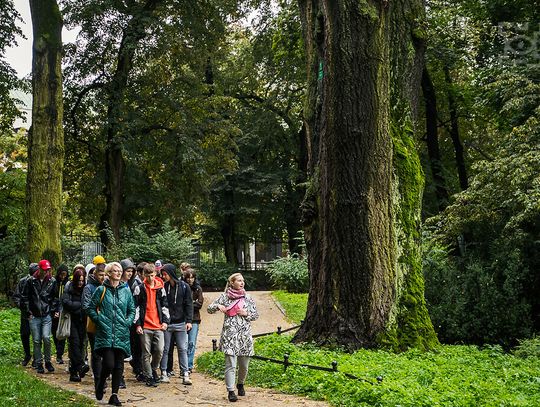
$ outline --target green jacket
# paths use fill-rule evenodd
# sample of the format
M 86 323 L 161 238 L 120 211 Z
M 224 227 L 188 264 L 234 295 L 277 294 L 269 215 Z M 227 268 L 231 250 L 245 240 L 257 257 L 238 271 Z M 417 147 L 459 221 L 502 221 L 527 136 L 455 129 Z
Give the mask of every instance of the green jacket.
M 86 310 L 87 314 L 96 324 L 95 343 L 95 350 L 106 348 L 115 348 L 123 350 L 127 358 L 131 355 L 130 340 L 130 328 L 133 323 L 135 315 L 135 308 L 133 298 L 130 290 L 127 284 L 122 282 L 115 288 L 112 287 L 107 279 L 104 284 L 96 289 L 91 299 L 90 304 Z M 101 298 L 104 289 L 106 291 L 101 302 Z M 96 311 L 99 307 L 99 313 Z

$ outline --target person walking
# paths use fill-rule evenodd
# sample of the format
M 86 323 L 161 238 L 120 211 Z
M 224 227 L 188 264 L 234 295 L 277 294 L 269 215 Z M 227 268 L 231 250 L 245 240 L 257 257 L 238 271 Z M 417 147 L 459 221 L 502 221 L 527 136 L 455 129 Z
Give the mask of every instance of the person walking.
M 132 354 L 132 359 L 130 363 L 137 381 L 142 382 L 146 380 L 144 376 L 142 364 L 142 353 L 141 340 L 139 335 L 136 331 L 136 325 L 132 324 L 130 328 L 130 338 Z M 141 262 L 135 267 L 129 284 L 132 294 L 133 294 L 136 287 L 143 284 L 144 274 L 143 272 L 146 262 Z M 121 260 L 121 262 L 123 269 L 133 264 L 129 259 Z
M 39 268 L 38 263 L 30 263 L 28 270 L 28 274 L 19 280 L 12 298 L 15 304 L 20 310 L 20 336 L 25 356 L 22 362 L 21 361 L 22 366 L 27 366 L 32 357 L 30 345 L 30 339 L 31 335 L 29 319 L 23 308 L 22 299 L 24 292 L 25 286 L 32 276 Z
M 86 312 L 88 316 L 96 325 L 94 351 L 102 357 L 102 370 L 95 391 L 96 400 L 102 400 L 104 394 L 106 378 L 112 374 L 111 387 L 112 393 L 107 404 L 118 406 L 122 405 L 118 397 L 119 385 L 123 374 L 124 364 L 124 359 L 131 355 L 129 335 L 129 328 L 134 321 L 135 313 L 135 308 L 133 297 L 127 284 L 121 281 L 122 273 L 122 267 L 119 262 L 111 262 L 104 268 L 108 278 L 101 286 L 97 288 L 92 296 Z
M 64 264 L 58 265 L 57 271 L 55 276 L 56 284 L 55 292 L 54 294 L 57 301 L 59 302 L 60 306 L 59 310 L 61 311 L 62 307 L 62 303 L 61 299 L 64 293 L 65 287 L 69 280 L 69 274 L 68 267 Z M 57 339 L 56 334 L 58 328 L 59 322 L 59 315 L 57 316 L 52 315 L 52 332 L 53 340 L 55 345 L 56 357 L 56 364 L 64 364 L 63 357 L 65 350 L 66 339 L 60 339 L 62 340 Z
M 45 360 L 45 367 L 48 372 L 54 372 L 54 368 L 51 362 L 51 340 L 50 342 L 52 320 L 51 315 L 56 316 L 59 312 L 59 304 L 54 294 L 55 292 L 56 282 L 51 273 L 52 266 L 48 260 L 44 259 L 38 263 L 38 269 L 28 281 L 24 288 L 22 299 L 23 308 L 26 316 L 28 317 L 33 340 L 34 350 L 34 359 L 36 367 L 38 373 L 44 373 L 43 360 Z M 42 343 L 43 345 L 43 354 L 42 351 Z
M 66 285 L 61 299 L 64 312 L 69 313 L 71 322 L 68 346 L 70 382 L 80 382 L 89 371 L 89 366 L 84 363 L 84 342 L 86 331 L 86 316 L 82 309 L 82 297 L 84 288 L 86 284 L 84 265 L 77 265 L 74 270 L 72 281 Z
M 100 267 L 92 267 L 91 265 L 87 265 L 86 269 L 93 270 L 93 273 L 88 276 L 86 285 L 83 290 L 82 307 L 84 312 L 88 315 L 87 311 L 94 293 L 103 283 L 105 279 L 105 271 Z M 94 379 L 94 384 L 96 389 L 100 378 L 102 363 L 100 355 L 95 350 L 95 333 L 89 332 L 87 331 L 88 342 L 90 343 L 91 355 L 90 363 Z
M 170 382 L 167 372 L 167 368 L 169 355 L 169 350 L 173 336 L 177 347 L 178 357 L 183 383 L 185 385 L 191 385 L 192 383 L 189 370 L 187 353 L 188 341 L 188 332 L 192 329 L 193 311 L 193 302 L 190 288 L 186 283 L 178 278 L 176 274 L 176 267 L 170 263 L 166 263 L 161 270 L 165 283 L 165 289 L 169 306 L 170 314 L 170 324 L 165 333 L 165 347 L 163 356 L 161 363 L 162 382 Z
M 143 359 L 143 369 L 147 386 L 153 387 L 157 387 L 160 380 L 157 370 L 163 355 L 164 345 L 164 331 L 166 331 L 169 323 L 169 312 L 166 294 L 162 280 L 156 277 L 155 264 L 149 263 L 144 266 L 143 272 L 145 277 L 143 284 L 136 287 L 133 293 L 136 306 L 136 315 L 135 319 L 136 331 L 140 336 Z
M 244 279 L 241 273 L 234 273 L 228 279 L 225 291 L 213 302 L 206 308 L 211 315 L 219 310 L 224 314 L 224 321 L 220 339 L 219 348 L 225 355 L 225 381 L 228 392 L 228 400 L 235 403 L 238 399 L 235 390 L 235 384 L 236 368 L 238 363 L 238 373 L 237 388 L 239 396 L 245 396 L 244 384 L 247 376 L 250 357 L 254 355 L 253 340 L 251 330 L 251 321 L 256 320 L 258 316 L 256 305 L 252 297 L 244 290 Z
M 199 327 L 201 320 L 200 310 L 202 307 L 204 300 L 202 288 L 197 280 L 196 272 L 193 269 L 189 268 L 183 273 L 183 279 L 189 286 L 192 292 L 193 306 L 193 317 L 192 326 L 188 333 L 188 346 L 187 350 L 188 362 L 188 367 L 190 374 L 193 370 L 194 366 L 194 360 Z

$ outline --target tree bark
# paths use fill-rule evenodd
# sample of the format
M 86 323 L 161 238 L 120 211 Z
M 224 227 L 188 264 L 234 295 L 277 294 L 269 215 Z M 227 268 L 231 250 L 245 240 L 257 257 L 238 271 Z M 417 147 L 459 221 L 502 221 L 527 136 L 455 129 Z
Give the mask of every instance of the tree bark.
M 27 226 L 27 247 L 29 260 L 34 262 L 42 258 L 43 252 L 56 254 L 56 259 L 61 260 L 62 175 L 64 156 L 62 77 L 61 69 L 62 47 L 61 33 L 63 24 L 61 14 L 56 0 L 30 0 L 33 34 L 32 87 L 33 94 L 32 111 L 32 126 L 29 133 L 28 148 L 28 166 L 26 194 Z
M 412 42 L 410 25 L 404 28 L 391 14 L 399 9 L 385 1 L 371 0 L 363 1 L 299 0 L 308 64 L 308 88 L 305 114 L 309 159 L 309 180 L 302 211 L 309 257 L 310 283 L 307 314 L 304 323 L 295 336 L 296 341 L 314 341 L 321 344 L 339 344 L 352 349 L 385 345 L 399 349 L 410 346 L 427 347 L 435 335 L 425 308 L 421 270 L 414 269 L 410 263 L 417 261 L 409 247 L 400 247 L 413 240 L 419 225 L 413 221 L 410 231 L 403 226 L 405 214 L 418 222 L 419 217 L 422 177 L 418 178 L 419 166 L 415 150 L 399 137 L 397 147 L 394 133 L 401 134 L 401 128 L 390 120 L 391 95 L 414 110 L 410 102 L 415 95 L 410 86 L 419 75 L 413 76 L 414 71 L 402 72 L 393 67 L 416 66 L 416 53 L 412 62 L 389 48 L 407 49 Z M 407 174 L 396 160 L 408 161 L 410 156 L 416 165 Z M 406 189 L 410 183 L 401 184 L 402 177 L 415 177 L 414 188 Z M 410 22 L 423 16 L 420 8 L 408 17 Z M 400 89 L 391 93 L 390 85 L 391 74 L 393 86 Z M 407 76 L 407 81 L 397 80 L 396 75 Z M 401 8 L 414 0 L 402 0 Z M 408 44 L 395 44 L 396 38 Z M 406 252 L 409 259 L 401 259 Z
M 457 107 L 452 89 L 453 85 L 449 69 L 446 65 L 443 68 L 447 85 L 447 91 L 451 125 L 450 133 L 454 148 L 455 154 L 456 165 L 458 172 L 461 190 L 466 190 L 468 187 L 468 179 L 464 156 L 464 149 L 461 141 L 459 127 Z
M 442 164 L 439 146 L 438 131 L 438 119 L 436 93 L 428 70 L 424 62 L 421 84 L 423 93 L 425 108 L 426 134 L 426 140 L 429 162 L 433 180 L 435 187 L 435 194 L 438 205 L 438 209 L 442 212 L 448 204 L 449 195 L 446 186 L 446 182 L 442 170 Z
M 120 239 L 120 230 L 123 220 L 125 177 L 126 166 L 122 151 L 123 145 L 123 130 L 122 121 L 125 99 L 125 95 L 137 45 L 146 35 L 146 28 L 150 24 L 152 15 L 162 0 L 147 0 L 142 6 L 133 5 L 132 17 L 126 28 L 119 48 L 116 69 L 112 78 L 106 88 L 108 98 L 107 119 L 105 127 L 106 142 L 105 153 L 105 179 L 104 194 L 106 201 L 106 208 L 100 219 L 101 242 L 106 246 L 110 246 L 113 240 L 118 243 Z

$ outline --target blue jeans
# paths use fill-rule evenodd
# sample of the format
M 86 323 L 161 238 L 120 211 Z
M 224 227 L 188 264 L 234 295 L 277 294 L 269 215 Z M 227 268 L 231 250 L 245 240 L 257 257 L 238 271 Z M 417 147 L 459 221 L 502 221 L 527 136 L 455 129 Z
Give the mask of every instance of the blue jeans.
M 190 331 L 188 331 L 188 346 L 187 350 L 188 362 L 188 367 L 189 369 L 193 369 L 194 363 L 194 359 L 199 328 L 199 323 L 193 323 Z
M 178 352 L 178 356 L 180 368 L 182 374 L 188 373 L 188 361 L 187 354 L 188 340 L 188 336 L 186 330 L 185 323 L 178 324 L 170 324 L 165 332 L 165 344 L 163 354 L 161 361 L 161 370 L 166 372 L 167 368 L 168 354 L 172 336 L 174 335 Z
M 37 366 L 42 365 L 44 357 L 46 363 L 51 361 L 51 343 L 50 338 L 51 334 L 52 320 L 51 316 L 48 315 L 44 317 L 33 317 L 30 321 L 30 329 L 32 334 L 33 342 L 34 360 Z M 42 354 L 42 341 L 43 343 L 43 348 L 44 354 Z

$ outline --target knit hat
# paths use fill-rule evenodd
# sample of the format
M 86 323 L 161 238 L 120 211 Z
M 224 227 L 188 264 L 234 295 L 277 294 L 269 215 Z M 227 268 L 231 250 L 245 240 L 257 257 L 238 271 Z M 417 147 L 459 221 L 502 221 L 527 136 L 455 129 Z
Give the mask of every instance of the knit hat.
M 179 280 L 176 273 L 176 268 L 173 264 L 169 263 L 166 263 L 166 264 L 162 266 L 161 272 L 163 273 L 167 273 L 173 280 L 178 281 L 180 281 Z
M 161 270 L 163 266 L 162 261 L 158 259 L 157 261 L 156 259 L 155 265 L 154 263 L 156 270 L 156 271 L 160 271 Z
M 39 267 L 38 263 L 31 263 L 29 266 L 28 270 L 30 275 L 34 274 L 39 268 Z
M 104 257 L 100 255 L 96 255 L 93 259 L 92 263 L 95 265 L 102 264 L 106 263 L 106 261 Z
M 79 263 L 80 264 L 77 264 L 74 266 L 72 271 L 74 272 L 78 269 L 80 269 L 78 268 L 85 270 L 86 272 L 86 270 L 84 265 Z
M 134 270 L 132 271 L 135 271 L 135 266 L 133 262 L 129 259 L 124 259 L 120 261 L 121 267 L 122 265 L 122 270 L 125 271 L 130 268 Z
M 92 263 L 89 263 L 85 268 L 86 274 L 89 275 L 94 270 L 96 266 Z

